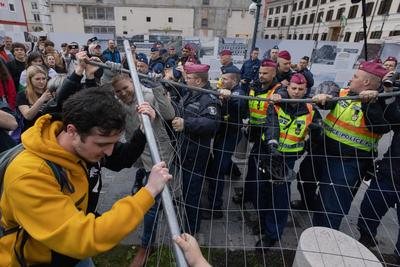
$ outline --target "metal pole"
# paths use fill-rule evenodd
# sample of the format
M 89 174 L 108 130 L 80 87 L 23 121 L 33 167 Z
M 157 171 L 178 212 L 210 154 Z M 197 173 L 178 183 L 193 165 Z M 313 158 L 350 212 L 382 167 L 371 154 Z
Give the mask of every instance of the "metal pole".
M 364 49 L 365 61 L 368 61 L 367 43 L 367 29 L 366 12 L 366 0 L 362 0 L 362 10 L 363 18 L 364 36 Z
M 161 194 L 163 207 L 165 211 L 166 216 L 169 228 L 172 236 L 179 235 L 181 234 L 175 211 L 173 205 L 172 198 L 168 187 L 167 185 Z M 135 94 L 137 98 L 139 104 L 144 102 L 143 94 L 141 88 L 141 84 L 139 80 L 138 74 L 133 60 L 131 48 L 128 40 L 123 40 L 124 47 L 129 67 L 131 77 L 133 81 L 135 89 Z M 141 114 L 143 124 L 147 141 L 151 154 L 152 159 L 154 164 L 161 162 L 161 158 L 158 149 L 153 130 L 149 117 L 146 115 Z M 184 257 L 183 253 L 177 244 L 173 241 L 173 249 L 175 256 L 177 266 L 182 267 L 186 267 L 188 266 Z
M 256 41 L 258 30 L 259 19 L 260 15 L 260 11 L 262 4 L 261 5 L 261 0 L 257 0 L 259 1 L 255 4 L 257 5 L 256 15 L 254 28 L 252 41 L 251 50 L 252 51 L 253 51 L 255 47 Z

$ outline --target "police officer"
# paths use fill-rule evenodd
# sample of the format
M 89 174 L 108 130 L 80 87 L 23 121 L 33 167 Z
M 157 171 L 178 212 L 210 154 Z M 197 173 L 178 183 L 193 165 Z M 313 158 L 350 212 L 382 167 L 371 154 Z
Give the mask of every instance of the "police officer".
M 253 198 L 257 192 L 255 181 L 256 177 L 256 163 L 258 162 L 261 151 L 261 136 L 264 130 L 267 114 L 268 102 L 255 100 L 248 100 L 249 110 L 249 141 L 254 144 L 249 157 L 247 177 L 245 179 L 244 192 L 238 192 L 233 198 L 233 202 L 237 204 L 241 204 L 245 201 L 251 200 L 256 207 L 256 198 Z M 277 64 L 273 61 L 265 58 L 261 63 L 258 81 L 253 83 L 250 87 L 249 92 L 249 96 L 254 96 L 262 98 L 269 98 L 282 86 L 275 80 Z
M 258 73 L 260 66 L 261 61 L 258 59 L 259 53 L 259 49 L 255 47 L 251 53 L 251 58 L 245 61 L 242 66 L 241 71 L 241 81 L 242 87 L 247 93 L 250 83 L 258 79 Z
M 183 195 L 184 207 L 186 212 L 187 218 L 185 222 L 185 228 L 186 232 L 193 234 L 199 231 L 201 219 L 201 215 L 199 209 L 201 192 L 203 185 L 207 162 L 209 158 L 211 141 L 217 131 L 219 126 L 221 105 L 219 99 L 214 95 L 191 90 L 188 89 L 180 102 L 178 116 L 173 119 L 172 126 L 176 132 L 181 132 L 183 135 L 180 154 L 181 158 L 182 173 Z M 187 85 L 199 87 L 207 89 L 211 89 L 208 79 L 208 75 L 209 65 L 201 64 L 194 64 L 185 67 Z
M 278 82 L 285 86 L 288 86 L 290 80 L 293 73 L 291 69 L 291 56 L 289 52 L 285 50 L 279 52 L 277 62 L 278 63 L 277 72 L 276 79 L 277 77 Z
M 359 241 L 367 247 L 374 247 L 378 244 L 375 238 L 380 221 L 390 208 L 397 206 L 397 211 L 398 221 L 400 221 L 400 203 L 398 195 L 400 188 L 400 101 L 400 97 L 393 97 L 384 100 L 386 106 L 385 111 L 385 117 L 391 125 L 394 132 L 391 145 L 385 154 L 382 160 L 378 161 L 376 165 L 376 171 L 370 185 L 367 190 L 362 201 L 360 209 L 360 214 L 358 220 L 358 228 L 360 232 L 360 237 Z M 397 264 L 400 264 L 400 230 L 396 244 L 395 254 L 397 257 Z M 393 89 L 384 87 L 386 92 L 389 92 Z
M 224 186 L 224 177 L 225 173 L 230 173 L 231 159 L 236 146 L 241 138 L 242 119 L 246 116 L 247 110 L 247 100 L 236 98 L 231 96 L 245 95 L 245 92 L 241 88 L 239 81 L 240 81 L 240 70 L 234 66 L 223 68 L 222 81 L 222 85 L 224 89 L 220 89 L 222 101 L 222 116 L 223 120 L 214 140 L 213 147 L 213 159 L 209 167 L 209 171 L 210 181 L 208 191 L 209 210 L 203 211 L 202 214 L 203 219 L 218 219 L 223 217 L 222 208 L 223 201 L 222 198 Z
M 308 134 L 320 135 L 320 128 L 313 128 L 314 130 L 310 132 L 310 126 L 312 122 L 317 123 L 320 116 L 311 104 L 299 103 L 280 103 L 268 106 L 265 131 L 262 137 L 262 149 L 264 154 L 261 165 L 265 164 L 274 168 L 284 169 L 283 176 L 290 176 L 291 171 L 294 167 L 295 161 L 303 154 L 305 145 L 305 139 Z M 269 247 L 273 246 L 275 242 L 281 239 L 285 225 L 286 226 L 289 210 L 291 177 L 276 177 L 270 174 L 271 169 L 267 167 L 265 176 L 259 173 L 257 177 L 257 181 L 259 190 L 258 199 L 258 204 L 260 214 L 261 226 L 265 233 L 262 239 L 257 242 L 256 247 L 261 248 Z M 305 78 L 302 74 L 294 74 L 287 89 L 287 95 L 289 99 L 302 99 L 305 95 L 307 91 L 307 82 Z
M 321 226 L 339 229 L 342 219 L 349 211 L 354 195 L 357 190 L 362 179 L 376 154 L 377 145 L 381 135 L 391 130 L 383 116 L 382 106 L 372 100 L 377 97 L 383 76 L 388 72 L 380 64 L 372 62 L 364 62 L 356 72 L 350 82 L 348 89 L 341 89 L 339 96 L 359 95 L 362 100 L 342 100 L 335 103 L 325 101 L 332 97 L 324 94 L 317 95 L 312 98 L 323 108 L 331 110 L 324 120 L 325 150 L 327 154 L 326 161 L 321 167 L 321 173 L 319 185 L 319 196 L 322 202 L 323 212 L 314 213 L 313 220 L 314 226 Z
M 185 65 L 186 62 L 190 62 L 195 64 L 199 64 L 201 63 L 196 54 L 196 48 L 190 44 L 186 44 L 182 49 L 182 55 L 177 64 L 178 65 Z
M 307 56 L 303 56 L 295 67 L 295 69 L 296 73 L 300 73 L 301 74 L 306 78 L 307 82 L 307 92 L 305 96 L 307 97 L 310 93 L 311 89 L 312 88 L 314 84 L 314 80 L 313 75 L 309 69 L 308 70 L 309 61 L 309 57 Z
M 146 74 L 147 75 L 149 71 L 149 66 L 148 59 L 146 55 L 147 54 L 142 53 L 138 53 L 137 58 L 136 64 L 137 66 L 137 71 L 142 74 Z
M 164 63 L 162 57 L 160 55 L 160 49 L 156 47 L 152 47 L 151 49 L 150 56 L 149 67 L 149 71 L 152 71 L 153 67 L 158 63 L 164 65 Z
M 224 73 L 224 70 L 225 68 L 233 66 L 232 51 L 230 50 L 222 50 L 220 53 L 220 61 L 221 65 L 220 70 L 221 68 L 221 73 Z M 217 83 L 217 88 L 220 89 L 222 88 L 222 77 L 220 77 Z

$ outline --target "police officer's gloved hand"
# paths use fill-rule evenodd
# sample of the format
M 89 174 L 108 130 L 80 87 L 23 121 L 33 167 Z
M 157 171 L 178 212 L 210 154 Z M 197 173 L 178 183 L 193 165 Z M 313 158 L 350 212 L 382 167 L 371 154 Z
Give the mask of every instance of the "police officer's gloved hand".
M 278 150 L 278 142 L 275 140 L 270 140 L 267 145 L 267 155 L 269 155 L 273 157 L 277 157 L 282 155 L 281 154 Z
M 151 88 L 155 88 L 161 86 L 161 81 L 163 77 L 163 75 L 162 73 L 150 72 L 147 78 L 142 78 L 141 81 L 146 87 Z

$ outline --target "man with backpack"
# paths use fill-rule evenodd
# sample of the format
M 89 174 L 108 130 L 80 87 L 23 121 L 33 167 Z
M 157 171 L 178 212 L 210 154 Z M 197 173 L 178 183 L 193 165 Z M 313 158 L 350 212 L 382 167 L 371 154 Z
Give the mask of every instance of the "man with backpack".
M 154 203 L 154 199 L 163 189 L 166 183 L 172 178 L 167 169 L 165 163 L 156 164 L 153 168 L 146 186 L 132 196 L 128 196 L 116 202 L 111 210 L 96 218 L 94 214 L 88 212 L 90 197 L 87 166 L 110 156 L 125 127 L 125 112 L 121 104 L 115 98 L 110 88 L 91 88 L 76 93 L 64 102 L 61 121 L 51 115 L 44 115 L 28 130 L 22 136 L 22 143 L 25 149 L 16 156 L 7 167 L 4 177 L 3 192 L 1 196 L 0 207 L 2 215 L 1 224 L 3 234 L 0 238 L 0 266 L 74 266 L 86 258 L 87 266 L 91 266 L 89 258 L 112 248 L 138 226 L 144 215 Z

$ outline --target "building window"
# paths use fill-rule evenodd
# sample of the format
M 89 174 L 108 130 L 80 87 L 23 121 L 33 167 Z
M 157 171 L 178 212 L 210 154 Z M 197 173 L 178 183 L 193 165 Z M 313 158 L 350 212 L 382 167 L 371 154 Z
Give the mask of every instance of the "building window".
M 264 37 L 265 39 L 269 39 L 269 35 L 265 35 Z
M 278 27 L 279 23 L 279 19 L 277 18 L 275 18 L 274 23 L 274 27 Z
M 276 12 L 274 13 L 279 14 L 280 14 L 280 11 L 281 7 L 279 6 L 277 7 L 276 8 Z
M 303 40 L 304 38 L 304 34 L 300 34 L 299 36 L 299 40 Z
M 126 35 L 129 33 L 127 31 L 123 31 L 123 34 Z
M 31 4 L 32 8 L 32 10 L 37 10 L 38 8 L 38 6 L 36 2 L 32 2 Z
M 271 27 L 272 23 L 272 20 L 268 20 L 267 23 L 267 27 Z
M 84 19 L 97 20 L 114 20 L 114 10 L 112 7 L 108 8 L 100 7 L 83 7 L 82 10 L 83 15 Z
M 319 12 L 318 14 L 317 21 L 318 23 L 322 22 L 322 19 L 324 15 L 324 12 Z
M 359 42 L 363 40 L 364 40 L 364 33 L 362 32 L 357 32 L 354 39 L 354 42 Z
M 328 1 L 324 0 L 321 0 L 321 4 L 320 2 L 321 5 L 326 3 Z
M 96 33 L 94 34 L 101 33 L 106 33 L 115 34 L 115 27 L 96 26 L 85 26 L 84 29 L 85 33 Z
M 359 5 L 353 5 L 350 9 L 349 11 L 348 18 L 349 19 L 355 18 L 357 16 L 358 6 Z
M 299 4 L 299 10 L 302 10 L 303 8 L 303 2 L 302 0 Z
M 201 26 L 204 27 L 208 27 L 208 19 L 207 18 L 203 18 L 201 21 Z
M 311 23 L 309 24 L 314 23 L 315 17 L 315 13 L 312 13 L 309 18 L 309 23 Z
M 203 5 L 209 5 L 209 0 L 204 0 L 202 1 Z
M 293 10 L 291 11 L 296 11 L 297 9 L 297 2 L 293 4 Z
M 283 8 L 283 13 L 289 12 L 288 11 L 288 5 L 284 5 Z
M 298 16 L 296 19 L 296 25 L 300 25 L 301 17 L 302 16 Z
M 269 15 L 273 15 L 274 11 L 273 12 L 274 9 L 273 8 L 269 8 Z
M 34 20 L 36 22 L 40 22 L 40 15 L 38 14 L 33 14 Z
M 374 4 L 373 2 L 370 2 L 366 4 L 366 13 L 367 17 L 372 15 Z
M 329 10 L 327 13 L 326 18 L 326 22 L 327 22 L 331 21 L 333 16 L 334 10 Z
M 310 0 L 306 0 L 305 4 L 305 8 L 309 8 L 310 4 Z
M 288 40 L 291 40 L 292 36 L 290 33 L 288 36 Z
M 344 42 L 349 42 L 351 37 L 351 32 L 346 32 L 344 38 Z
M 283 35 L 281 34 L 280 33 L 278 38 L 281 39 L 279 40 L 283 39 Z
M 400 34 L 400 30 L 395 30 L 397 31 L 390 31 L 389 36 L 399 36 Z
M 343 8 L 338 9 L 337 16 L 336 15 L 336 20 L 340 20 L 342 17 L 345 11 L 345 10 L 344 6 Z
M 382 31 L 373 31 L 372 33 L 371 31 L 370 39 L 380 39 L 382 35 Z
M 392 2 L 392 0 L 382 0 L 382 1 L 379 8 L 378 13 L 378 15 L 381 15 L 388 14 L 390 10 Z
M 319 34 L 317 33 L 316 32 L 313 36 L 313 40 L 316 41 L 318 40 Z
M 293 26 L 295 21 L 295 17 L 291 17 L 290 24 L 292 26 Z
M 169 23 L 173 23 L 173 17 L 168 17 L 168 21 Z
M 146 17 L 146 22 L 151 22 L 151 17 Z
M 127 17 L 126 16 L 122 16 L 122 20 L 125 21 L 127 21 Z
M 273 33 L 271 36 L 271 39 L 275 39 L 276 37 Z
M 293 36 L 293 40 L 297 40 L 297 34 L 294 34 Z
M 313 7 L 318 5 L 318 0 L 313 0 L 312 7 L 313 5 Z
M 13 2 L 9 1 L 8 5 L 9 3 L 9 11 L 14 12 L 15 12 L 15 6 Z
M 311 34 L 306 34 L 306 35 L 305 39 L 308 40 L 312 39 L 311 38 Z
M 303 26 L 305 24 L 307 24 L 307 19 L 308 17 L 306 13 L 305 15 L 303 15 L 302 22 Z
M 326 41 L 327 39 L 327 33 L 322 33 L 321 37 L 321 41 Z
M 286 17 L 283 17 L 281 20 L 281 25 L 282 27 L 286 26 Z

